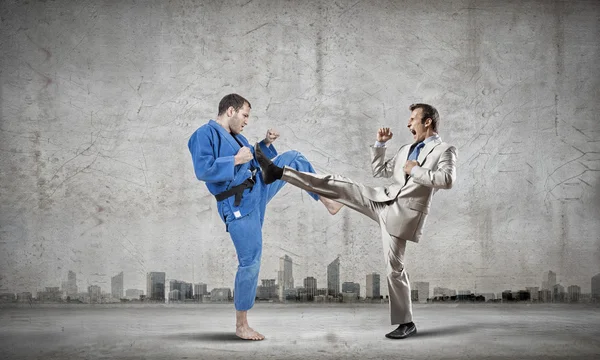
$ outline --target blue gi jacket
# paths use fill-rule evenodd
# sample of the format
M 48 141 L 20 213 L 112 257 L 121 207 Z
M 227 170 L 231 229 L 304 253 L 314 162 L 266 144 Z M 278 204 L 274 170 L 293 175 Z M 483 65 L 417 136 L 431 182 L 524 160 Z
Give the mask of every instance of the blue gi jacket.
M 188 141 L 188 147 L 191 154 L 196 177 L 205 183 L 210 193 L 216 195 L 232 187 L 240 184 L 252 176 L 251 167 L 257 170 L 256 176 L 260 177 L 260 166 L 255 158 L 247 163 L 234 166 L 234 157 L 241 147 L 233 136 L 214 120 L 211 121 L 197 129 Z M 262 195 L 262 179 L 259 179 L 260 184 L 256 184 L 252 189 L 246 189 L 239 207 L 234 207 L 234 196 L 230 197 L 217 203 L 218 212 L 225 223 L 224 213 L 234 214 L 238 217 L 247 215 L 257 207 Z M 271 159 L 277 156 L 277 152 L 272 143 L 268 148 L 262 140 L 259 144 L 263 153 Z M 254 155 L 254 149 L 242 134 L 234 135 L 242 145 L 249 147 Z

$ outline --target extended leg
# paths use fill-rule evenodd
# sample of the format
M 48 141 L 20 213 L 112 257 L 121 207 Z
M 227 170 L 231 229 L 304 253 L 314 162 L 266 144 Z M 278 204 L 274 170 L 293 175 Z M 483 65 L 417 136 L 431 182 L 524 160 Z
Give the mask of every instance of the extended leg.
M 272 164 L 279 168 L 288 167 L 298 171 L 312 173 L 316 173 L 311 163 L 298 151 L 288 151 L 280 155 L 273 161 L 268 160 L 261 151 L 259 146 L 255 146 L 257 156 L 261 161 L 263 165 L 268 166 Z M 312 192 L 308 192 L 309 195 L 316 200 L 320 200 L 331 214 L 334 215 L 344 206 L 337 202 L 318 195 Z M 267 181 L 267 192 L 266 201 L 263 205 L 263 210 L 266 206 L 266 205 L 287 182 L 280 180 L 274 180 L 271 182 Z
M 292 150 L 283 153 L 273 160 L 273 164 L 281 168 L 286 166 L 299 171 L 314 173 L 315 171 L 312 165 L 300 152 Z M 287 182 L 281 180 L 277 180 L 267 185 L 267 196 L 266 201 L 269 202 L 275 195 Z M 319 199 L 319 195 L 309 192 L 307 193 L 315 200 Z
M 384 205 L 381 203 L 370 200 L 363 195 L 362 189 L 364 186 L 356 183 L 349 179 L 338 175 L 323 175 L 297 171 L 285 166 L 281 179 L 297 187 L 317 194 L 326 198 L 342 204 L 369 217 L 379 223 L 379 214 Z

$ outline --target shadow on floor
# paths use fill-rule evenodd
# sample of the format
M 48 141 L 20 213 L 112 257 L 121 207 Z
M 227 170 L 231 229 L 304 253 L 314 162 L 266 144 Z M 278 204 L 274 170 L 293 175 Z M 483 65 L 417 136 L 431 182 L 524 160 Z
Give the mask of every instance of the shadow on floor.
M 458 335 L 463 335 L 467 333 L 471 333 L 477 331 L 477 327 L 472 325 L 457 325 L 438 327 L 430 327 L 420 330 L 417 323 L 417 334 L 412 337 L 442 337 Z
M 165 337 L 176 340 L 192 341 L 205 342 L 236 342 L 247 341 L 249 340 L 244 340 L 236 336 L 234 332 L 207 332 L 203 333 L 188 333 L 172 334 Z
M 201 332 L 197 333 L 181 333 L 168 335 L 166 338 L 182 341 L 207 342 L 239 342 L 248 341 L 237 337 L 234 332 Z M 468 325 L 456 325 L 436 327 L 428 327 L 420 330 L 417 324 L 418 333 L 411 338 L 434 337 L 440 337 L 459 336 L 477 331 L 478 326 Z M 329 342 L 331 341 L 330 336 L 334 336 L 330 334 L 326 336 Z

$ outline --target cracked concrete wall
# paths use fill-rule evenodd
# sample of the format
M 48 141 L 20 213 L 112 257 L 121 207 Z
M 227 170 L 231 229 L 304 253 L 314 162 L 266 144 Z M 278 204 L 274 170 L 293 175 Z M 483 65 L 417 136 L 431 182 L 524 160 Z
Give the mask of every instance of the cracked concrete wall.
M 584 292 L 590 292 L 590 277 L 600 272 L 599 205 L 600 140 L 598 124 L 600 5 L 597 1 L 259 1 L 55 1 L 5 1 L 1 3 L 0 202 L 0 284 L 2 292 L 36 291 L 65 282 L 68 269 L 77 272 L 79 289 L 93 283 L 110 292 L 110 277 L 124 270 L 126 288 L 145 289 L 145 273 L 165 270 L 168 279 L 209 283 L 207 287 L 232 287 L 236 264 L 234 249 L 205 186 L 195 179 L 187 147 L 188 136 L 215 115 L 220 97 L 234 91 L 252 101 L 251 122 L 244 134 L 255 142 L 272 126 L 283 134 L 276 144 L 280 152 L 296 148 L 312 161 L 318 172 L 338 173 L 369 185 L 385 185 L 385 180 L 370 178 L 368 148 L 374 141 L 377 128 L 389 125 L 395 134 L 389 154 L 411 139 L 405 128 L 409 103 L 432 102 L 441 113 L 440 136 L 458 147 L 458 180 L 453 190 L 437 192 L 421 243 L 407 246 L 407 268 L 413 281 L 430 281 L 430 285 L 484 292 L 540 286 L 544 272 L 555 270 L 562 285 L 579 284 Z M 365 274 L 385 271 L 378 227 L 373 221 L 347 209 L 333 217 L 299 190 L 287 185 L 269 206 L 265 224 L 262 278 L 276 278 L 280 256 L 291 255 L 296 286 L 307 276 L 316 276 L 319 287 L 326 287 L 326 266 L 340 255 L 341 281 L 359 281 L 364 296 Z

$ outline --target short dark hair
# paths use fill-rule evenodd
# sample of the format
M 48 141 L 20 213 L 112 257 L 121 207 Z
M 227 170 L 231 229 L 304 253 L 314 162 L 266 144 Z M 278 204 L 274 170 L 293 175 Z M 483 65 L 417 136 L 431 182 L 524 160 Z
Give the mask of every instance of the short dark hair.
M 427 118 L 431 118 L 432 130 L 437 132 L 437 128 L 439 120 L 439 114 L 437 110 L 432 106 L 428 104 L 420 103 L 416 103 L 409 106 L 410 111 L 414 111 L 416 109 L 422 109 L 422 117 L 421 122 L 424 123 Z
M 218 111 L 218 115 L 221 115 L 225 113 L 229 107 L 233 107 L 236 112 L 245 105 L 243 104 L 248 104 L 248 107 L 251 108 L 250 102 L 243 97 L 237 94 L 228 94 L 222 98 L 219 104 Z

